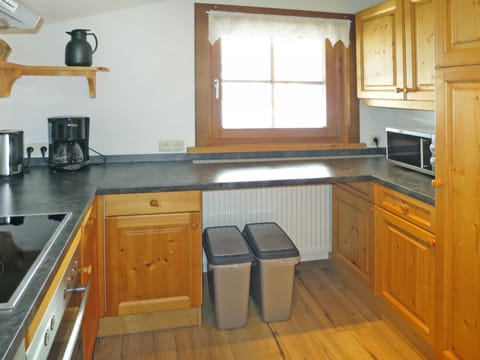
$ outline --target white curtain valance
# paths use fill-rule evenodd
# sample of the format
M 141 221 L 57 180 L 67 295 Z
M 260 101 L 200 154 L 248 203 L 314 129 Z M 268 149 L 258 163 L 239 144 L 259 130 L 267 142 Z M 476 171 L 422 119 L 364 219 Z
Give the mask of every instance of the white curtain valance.
M 346 48 L 349 46 L 350 29 L 351 21 L 342 19 L 320 18 L 289 16 L 273 15 L 253 14 L 233 12 L 217 11 L 208 11 L 209 31 L 209 41 L 212 45 L 223 36 L 229 35 L 262 36 L 288 38 L 323 39 L 329 39 L 332 45 L 335 45 L 337 41 L 342 41 Z

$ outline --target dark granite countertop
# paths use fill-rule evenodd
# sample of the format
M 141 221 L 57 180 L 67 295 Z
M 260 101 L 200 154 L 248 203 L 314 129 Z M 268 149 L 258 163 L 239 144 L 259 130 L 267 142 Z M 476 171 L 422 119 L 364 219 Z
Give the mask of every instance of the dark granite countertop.
M 278 186 L 339 183 L 357 181 L 373 181 L 428 203 L 434 205 L 434 190 L 431 185 L 431 177 L 391 165 L 382 157 L 357 157 L 308 160 L 292 160 L 251 162 L 209 163 L 195 164 L 190 161 L 117 163 L 104 165 L 93 165 L 86 169 L 76 172 L 52 172 L 45 166 L 32 167 L 29 172 L 21 176 L 0 178 L 0 216 L 36 213 L 71 212 L 72 216 L 59 234 L 14 310 L 0 311 L 0 358 L 5 359 L 13 356 L 23 337 L 64 255 L 65 251 L 85 212 L 97 194 L 110 194 L 144 192 L 191 190 L 218 190 Z

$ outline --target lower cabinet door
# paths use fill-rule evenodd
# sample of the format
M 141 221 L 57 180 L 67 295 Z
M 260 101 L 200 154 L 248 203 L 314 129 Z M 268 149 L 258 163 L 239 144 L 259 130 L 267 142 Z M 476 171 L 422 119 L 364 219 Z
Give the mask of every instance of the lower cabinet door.
M 135 314 L 188 308 L 201 306 L 201 223 L 200 212 L 187 213 L 129 216 L 106 217 L 106 312 L 108 316 Z
M 374 207 L 373 203 L 367 201 L 344 189 L 340 186 L 334 186 L 333 195 L 333 256 L 345 266 L 358 278 L 372 290 L 374 289 L 374 211 Z
M 387 211 L 377 208 L 376 213 L 376 252 L 379 256 L 377 264 L 380 268 L 378 272 L 378 292 L 385 305 L 410 325 L 411 328 L 429 343 L 433 345 L 433 335 L 435 312 L 435 235 L 422 229 L 415 225 Z

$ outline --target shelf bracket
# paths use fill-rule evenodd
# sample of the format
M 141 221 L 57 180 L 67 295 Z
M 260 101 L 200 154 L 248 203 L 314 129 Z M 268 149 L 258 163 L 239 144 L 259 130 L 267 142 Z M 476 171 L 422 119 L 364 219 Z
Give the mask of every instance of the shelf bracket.
M 89 90 L 89 94 L 90 98 L 96 98 L 96 72 L 94 71 L 87 71 L 86 76 L 86 77 L 88 84 Z
M 0 66 L 0 97 L 6 97 L 10 96 L 12 87 L 14 83 L 18 78 L 22 76 L 21 72 L 19 69 Z

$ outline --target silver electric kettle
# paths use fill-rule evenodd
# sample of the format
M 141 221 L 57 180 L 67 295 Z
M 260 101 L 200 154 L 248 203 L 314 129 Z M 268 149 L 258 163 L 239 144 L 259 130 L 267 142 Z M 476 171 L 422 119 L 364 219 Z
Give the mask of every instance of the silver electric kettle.
M 9 176 L 22 174 L 24 170 L 23 159 L 24 146 L 23 141 L 23 130 L 0 130 L 0 176 Z

